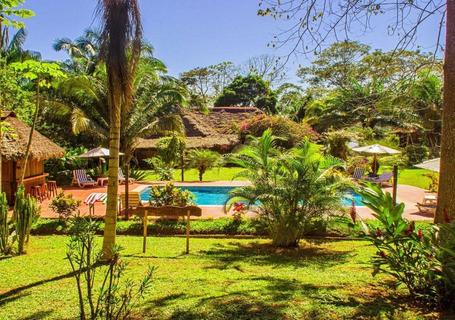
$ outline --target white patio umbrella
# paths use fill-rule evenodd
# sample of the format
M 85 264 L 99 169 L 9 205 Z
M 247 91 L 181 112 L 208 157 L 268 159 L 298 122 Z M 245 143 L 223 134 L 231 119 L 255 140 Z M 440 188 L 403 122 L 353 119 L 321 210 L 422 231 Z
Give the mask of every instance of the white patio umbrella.
M 99 158 L 99 164 L 101 168 L 103 166 L 101 165 L 105 162 L 104 158 L 106 157 L 109 157 L 110 153 L 109 154 L 109 149 L 101 147 L 97 147 L 97 148 L 92 149 L 78 156 L 78 157 L 83 158 Z M 124 155 L 123 153 L 119 153 L 119 155 Z
M 79 157 L 84 158 L 98 158 L 109 157 L 110 153 L 109 154 L 109 149 L 101 147 L 97 147 L 97 148 L 92 149 L 80 155 L 79 156 Z M 123 153 L 120 153 L 120 155 L 123 155 Z
M 414 166 L 416 167 L 433 171 L 438 172 L 439 172 L 440 166 L 440 158 L 436 158 L 434 159 L 428 160 Z
M 374 156 L 372 165 L 373 173 L 376 173 L 377 169 L 377 155 L 379 155 L 390 154 L 388 155 L 398 154 L 402 152 L 388 147 L 377 144 L 373 144 L 375 145 L 371 145 L 365 146 L 352 148 L 352 150 L 359 153 L 372 154 Z

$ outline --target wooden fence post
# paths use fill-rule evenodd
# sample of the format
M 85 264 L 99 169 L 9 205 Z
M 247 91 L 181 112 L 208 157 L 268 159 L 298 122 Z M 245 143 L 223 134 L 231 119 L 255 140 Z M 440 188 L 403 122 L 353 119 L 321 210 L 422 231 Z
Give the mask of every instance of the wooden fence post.
M 147 217 L 148 215 L 146 210 L 144 210 L 143 217 L 143 253 L 146 253 L 147 233 L 148 233 L 148 221 Z
M 189 254 L 189 246 L 190 228 L 190 211 L 188 208 L 187 212 L 186 235 L 186 254 Z

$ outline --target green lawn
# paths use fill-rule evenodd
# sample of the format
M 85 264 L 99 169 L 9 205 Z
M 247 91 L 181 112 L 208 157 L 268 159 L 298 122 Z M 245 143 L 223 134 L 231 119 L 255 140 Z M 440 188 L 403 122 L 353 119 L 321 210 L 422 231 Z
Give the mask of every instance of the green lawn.
M 229 181 L 233 179 L 237 173 L 243 169 L 239 168 L 221 167 L 223 168 L 216 168 L 208 170 L 204 175 L 203 178 L 204 181 Z M 192 181 L 199 181 L 198 172 L 196 169 L 185 169 L 185 181 L 189 182 Z M 153 181 L 157 180 L 157 176 L 150 171 L 146 171 L 147 174 L 145 180 L 149 181 Z M 174 170 L 173 175 L 175 181 L 181 181 L 181 170 Z M 241 178 L 236 180 L 242 180 Z
M 141 237 L 119 236 L 118 241 L 125 249 L 123 255 L 129 263 L 128 277 L 140 279 L 149 265 L 157 266 L 152 292 L 147 296 L 139 311 L 138 319 L 423 319 L 425 312 L 412 305 L 401 290 L 397 291 L 387 287 L 388 277 L 382 276 L 372 277 L 369 260 L 375 250 L 362 241 L 331 241 L 307 243 L 299 250 L 281 251 L 270 248 L 268 240 L 255 240 L 196 238 L 191 240 L 191 255 L 183 255 L 185 238 L 169 237 L 149 238 L 149 252 L 145 256 L 141 252 Z M 75 286 L 65 254 L 67 238 L 63 236 L 32 237 L 28 255 L 0 260 L 0 319 L 76 319 L 78 310 Z
M 430 179 L 422 175 L 430 172 L 432 172 L 424 169 L 419 169 L 410 168 L 406 169 L 399 169 L 399 184 L 405 184 L 419 187 L 425 189 L 427 189 L 430 182 Z M 209 181 L 232 180 L 237 173 L 243 169 L 237 168 L 228 168 L 224 167 L 217 169 L 212 169 L 207 171 L 204 176 L 204 181 Z M 185 171 L 185 181 L 198 181 L 198 173 L 196 169 L 189 169 Z M 145 180 L 149 181 L 153 181 L 158 178 L 150 172 L 152 171 L 146 171 L 147 173 Z M 180 181 L 180 170 L 174 170 L 174 181 Z M 382 168 L 382 171 L 390 171 L 390 168 Z

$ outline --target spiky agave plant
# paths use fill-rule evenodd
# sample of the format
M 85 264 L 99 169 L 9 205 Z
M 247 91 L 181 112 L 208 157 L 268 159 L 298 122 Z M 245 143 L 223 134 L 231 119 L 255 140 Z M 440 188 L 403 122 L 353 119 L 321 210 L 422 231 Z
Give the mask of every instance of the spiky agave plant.
M 28 241 L 28 239 L 32 225 L 36 217 L 38 217 L 39 212 L 39 208 L 37 204 L 36 199 L 27 194 L 25 194 L 25 190 L 23 186 L 20 186 L 16 193 L 16 199 L 13 214 L 13 220 L 15 224 L 16 233 L 18 244 L 18 254 L 22 254 L 25 253 L 25 246 Z

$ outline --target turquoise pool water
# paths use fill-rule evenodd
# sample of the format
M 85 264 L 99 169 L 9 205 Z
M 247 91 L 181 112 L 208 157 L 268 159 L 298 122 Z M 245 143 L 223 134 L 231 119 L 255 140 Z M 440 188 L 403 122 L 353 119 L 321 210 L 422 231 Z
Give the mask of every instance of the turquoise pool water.
M 195 195 L 195 201 L 197 205 L 214 206 L 224 205 L 228 197 L 228 194 L 230 190 L 234 189 L 234 187 L 216 186 L 191 186 L 187 187 L 178 187 L 183 190 L 187 190 L 191 192 Z M 354 200 L 356 206 L 363 206 L 361 196 L 352 192 L 347 194 L 345 199 L 343 199 L 343 205 L 347 206 L 351 206 L 352 200 Z M 141 201 L 148 201 L 150 198 L 150 186 L 141 192 Z

